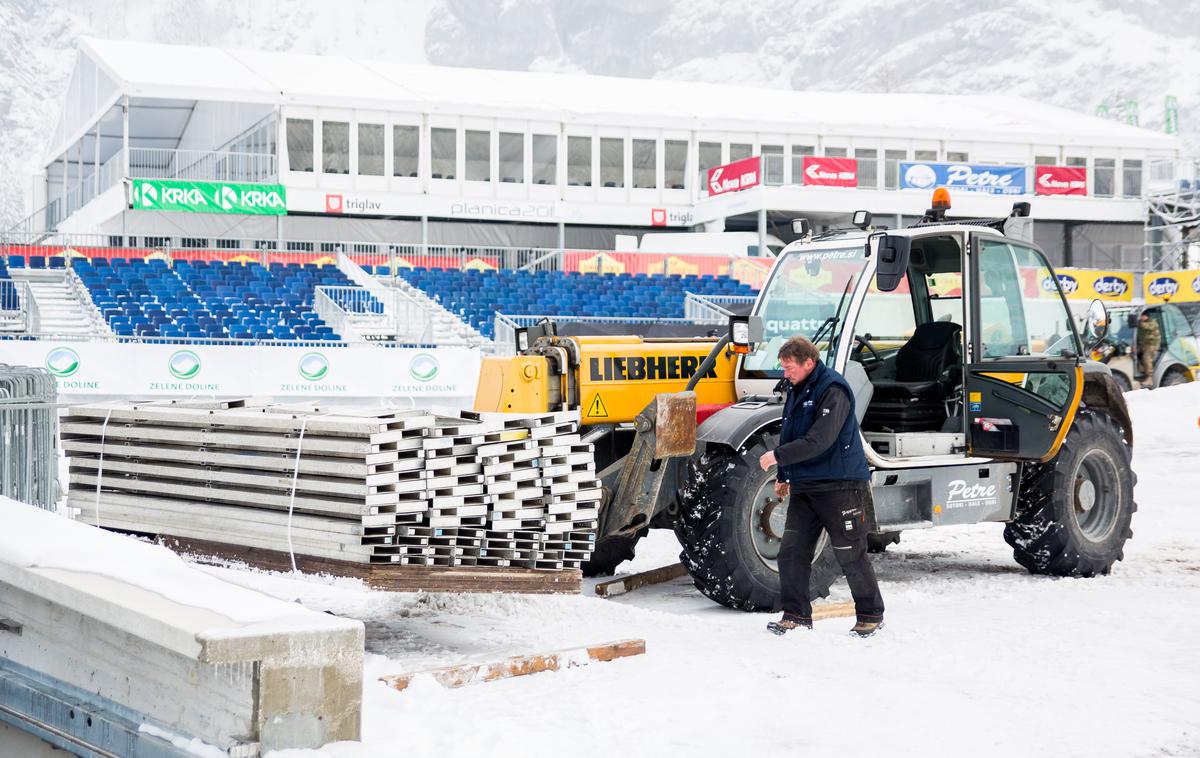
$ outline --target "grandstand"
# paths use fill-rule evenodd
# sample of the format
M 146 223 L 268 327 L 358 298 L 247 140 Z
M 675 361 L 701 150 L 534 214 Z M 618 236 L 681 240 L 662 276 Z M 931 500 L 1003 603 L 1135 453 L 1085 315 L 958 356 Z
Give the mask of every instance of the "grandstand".
M 754 288 L 730 278 L 713 276 L 595 273 L 548 271 L 527 272 L 508 270 L 495 271 L 431 269 L 402 269 L 399 274 L 412 284 L 429 293 L 445 306 L 487 337 L 494 338 L 494 317 L 497 313 L 554 316 L 608 317 L 615 319 L 661 319 L 682 317 L 685 294 L 747 296 L 755 294 Z

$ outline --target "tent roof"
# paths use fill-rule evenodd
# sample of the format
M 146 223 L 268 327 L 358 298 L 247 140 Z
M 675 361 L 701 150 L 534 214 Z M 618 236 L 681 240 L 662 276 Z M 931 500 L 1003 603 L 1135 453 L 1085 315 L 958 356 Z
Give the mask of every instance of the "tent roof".
M 1016 97 L 972 95 L 823 92 L 806 92 L 690 82 L 632 79 L 602 76 L 468 69 L 280 52 L 236 51 L 215 48 L 82 38 L 79 47 L 126 94 L 133 97 L 388 109 L 616 125 L 798 134 L 885 136 L 935 140 L 973 140 L 1178 150 L 1178 140 L 1172 136 Z

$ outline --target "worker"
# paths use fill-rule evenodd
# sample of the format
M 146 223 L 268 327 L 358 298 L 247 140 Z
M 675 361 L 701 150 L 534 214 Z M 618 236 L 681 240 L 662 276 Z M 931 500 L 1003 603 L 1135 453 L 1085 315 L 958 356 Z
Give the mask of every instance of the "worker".
M 798 336 L 787 340 L 777 352 L 785 378 L 790 385 L 784 407 L 779 447 L 760 456 L 760 465 L 764 472 L 777 465 L 776 496 L 789 499 L 785 530 L 778 555 L 783 617 L 767 625 L 769 630 L 779 635 L 798 628 L 812 629 L 812 609 L 809 597 L 809 582 L 816 545 L 822 530 L 827 531 L 840 567 L 846 576 L 855 604 L 857 618 L 850 634 L 868 638 L 882 628 L 884 607 L 878 584 L 867 555 L 866 513 L 870 500 L 870 472 L 862 445 L 853 394 L 844 377 L 821 362 L 817 348 L 806 338 Z
M 1154 366 L 1161 344 L 1161 334 L 1157 321 L 1144 311 L 1140 314 L 1136 340 L 1138 355 L 1138 367 L 1139 375 L 1135 377 L 1139 382 L 1153 383 Z

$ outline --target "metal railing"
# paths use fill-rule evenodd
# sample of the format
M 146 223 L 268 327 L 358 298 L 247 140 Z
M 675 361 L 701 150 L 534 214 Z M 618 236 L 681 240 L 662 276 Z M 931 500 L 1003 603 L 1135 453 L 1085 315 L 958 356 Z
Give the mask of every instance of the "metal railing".
M 37 333 L 41 325 L 39 304 L 33 290 L 26 281 L 0 280 L 0 333 L 8 332 Z
M 178 179 L 204 181 L 248 182 L 274 182 L 278 179 L 277 158 L 274 153 L 259 153 L 168 149 L 164 148 L 130 148 L 129 165 L 130 178 Z
M 701 295 L 685 291 L 684 311 L 686 319 L 693 322 L 702 323 L 724 324 L 728 322 L 729 317 L 746 309 L 747 306 L 752 306 L 756 300 L 756 296 L 710 295 Z M 738 311 L 732 310 L 727 306 L 742 306 Z
M 49 510 L 56 510 L 58 497 L 57 474 L 57 387 L 55 377 L 45 369 L 0 364 L 0 495 Z

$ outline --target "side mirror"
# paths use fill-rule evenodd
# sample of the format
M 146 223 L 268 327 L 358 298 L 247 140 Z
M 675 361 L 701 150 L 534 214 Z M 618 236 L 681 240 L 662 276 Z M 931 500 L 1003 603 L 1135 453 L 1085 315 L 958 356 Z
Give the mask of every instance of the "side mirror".
M 762 341 L 764 334 L 762 316 L 749 316 L 731 315 L 729 322 L 729 334 L 733 352 L 743 354 L 751 352 L 755 343 Z
M 903 280 L 908 268 L 911 246 L 911 238 L 904 236 L 883 234 L 878 236 L 878 260 L 876 274 L 876 287 L 883 292 L 890 292 L 895 290 Z
M 1089 352 L 1095 349 L 1108 333 L 1109 319 L 1108 313 L 1103 301 L 1095 298 L 1089 306 L 1085 321 L 1083 338 Z
M 807 218 L 797 218 L 792 220 L 792 226 L 793 234 L 802 238 L 807 236 L 811 231 L 811 224 Z

